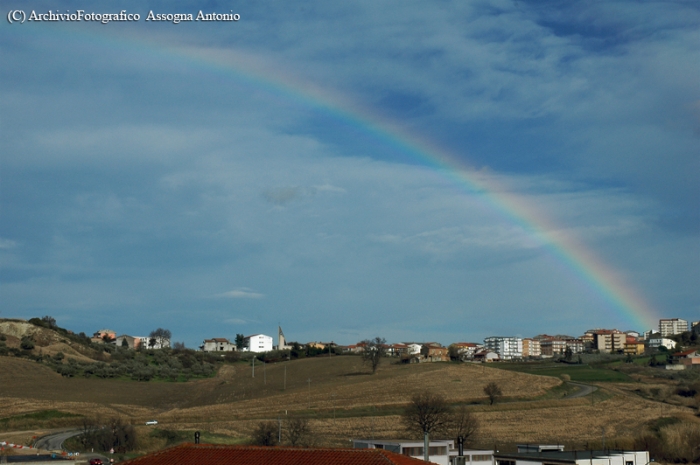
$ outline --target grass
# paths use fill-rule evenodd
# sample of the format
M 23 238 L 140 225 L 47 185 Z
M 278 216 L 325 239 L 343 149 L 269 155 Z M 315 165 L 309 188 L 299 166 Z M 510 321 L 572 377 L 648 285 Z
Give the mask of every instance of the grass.
M 40 425 L 49 426 L 49 427 L 68 426 L 75 424 L 75 418 L 82 418 L 82 415 L 57 410 L 49 409 L 25 414 L 15 415 L 3 418 L 0 418 L 0 430 L 5 431 Z
M 450 404 L 467 406 L 481 424 L 483 446 L 519 441 L 530 442 L 586 441 L 596 439 L 603 425 L 609 437 L 632 435 L 659 417 L 671 417 L 685 414 L 682 407 L 659 403 L 616 388 L 615 381 L 634 388 L 634 380 L 619 372 L 600 366 L 558 364 L 554 363 L 481 365 L 449 363 L 429 363 L 410 365 L 391 364 L 391 359 L 385 359 L 374 376 L 357 356 L 336 356 L 305 359 L 256 367 L 255 377 L 247 363 L 224 365 L 214 378 L 195 380 L 184 383 L 138 383 L 113 380 L 64 378 L 33 362 L 0 356 L 0 383 L 3 387 L 0 415 L 10 416 L 23 415 L 38 410 L 52 410 L 106 418 L 117 416 L 134 423 L 144 436 L 143 450 L 154 450 L 166 446 L 168 439 L 149 436 L 154 430 L 143 425 L 146 420 L 158 419 L 158 428 L 177 431 L 173 440 L 193 441 L 193 431 L 201 431 L 201 442 L 245 443 L 258 422 L 296 415 L 309 418 L 320 445 L 346 446 L 349 438 L 367 436 L 394 438 L 405 436 L 399 417 L 414 393 L 427 389 L 443 395 Z M 608 386 L 582 398 L 564 399 L 577 388 L 561 381 L 561 374 L 569 375 L 573 381 L 610 382 Z M 495 406 L 488 405 L 482 388 L 489 382 L 496 382 L 503 390 L 503 396 Z
M 567 365 L 550 362 L 537 362 L 535 363 L 504 363 L 494 364 L 495 368 L 552 377 L 561 378 L 561 375 L 568 375 L 572 381 L 585 382 L 633 382 L 634 380 L 626 374 L 609 368 L 586 365 Z

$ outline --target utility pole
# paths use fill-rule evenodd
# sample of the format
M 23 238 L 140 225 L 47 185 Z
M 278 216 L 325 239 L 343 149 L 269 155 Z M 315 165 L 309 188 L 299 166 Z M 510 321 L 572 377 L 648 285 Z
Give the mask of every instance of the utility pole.
M 308 385 L 308 406 L 309 410 L 311 408 L 310 395 L 310 387 L 311 379 L 309 378 L 307 379 Z
M 278 444 L 282 445 L 281 444 L 281 417 L 282 416 L 278 415 L 278 420 L 279 424 L 278 431 Z
M 264 376 L 264 383 L 266 386 L 266 364 L 263 360 Z

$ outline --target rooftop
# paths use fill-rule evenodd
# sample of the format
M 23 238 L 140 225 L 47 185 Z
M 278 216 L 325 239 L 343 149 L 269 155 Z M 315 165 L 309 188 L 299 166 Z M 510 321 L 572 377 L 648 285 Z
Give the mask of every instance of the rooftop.
M 198 444 L 189 443 L 139 457 L 122 463 L 126 465 L 189 465 L 212 464 L 261 465 L 376 465 L 425 465 L 424 461 L 380 449 L 333 449 L 253 446 L 241 446 Z

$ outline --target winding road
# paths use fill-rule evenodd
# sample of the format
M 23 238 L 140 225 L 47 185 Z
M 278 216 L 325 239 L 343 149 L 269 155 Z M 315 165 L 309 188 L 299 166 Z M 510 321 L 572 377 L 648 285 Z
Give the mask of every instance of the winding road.
M 61 450 L 64 441 L 69 438 L 77 435 L 81 434 L 82 430 L 75 429 L 71 429 L 50 434 L 42 437 L 38 439 L 34 445 L 35 448 L 47 450 Z
M 579 390 L 564 397 L 564 399 L 570 399 L 583 397 L 588 395 L 598 390 L 598 387 L 594 386 L 571 381 L 567 381 L 567 384 L 579 387 Z

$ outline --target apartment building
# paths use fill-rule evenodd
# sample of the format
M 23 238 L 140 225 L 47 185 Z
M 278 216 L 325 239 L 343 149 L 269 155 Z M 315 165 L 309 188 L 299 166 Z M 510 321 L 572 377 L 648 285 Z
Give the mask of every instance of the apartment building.
M 541 350 L 541 345 L 539 340 L 534 339 L 530 338 L 522 339 L 523 348 L 523 352 L 522 357 L 539 357 L 542 355 Z
M 251 335 L 244 338 L 244 351 L 254 352 L 258 353 L 272 351 L 273 349 L 273 337 L 262 334 L 254 334 L 256 335 Z
M 566 349 L 566 341 L 558 339 L 545 339 L 540 341 L 541 350 L 542 356 L 549 357 L 556 355 L 563 354 Z
M 685 332 L 689 330 L 688 322 L 685 320 L 677 318 L 670 319 L 659 319 L 659 332 L 662 337 L 666 337 L 671 336 Z
M 485 348 L 498 354 L 501 360 L 510 360 L 524 357 L 523 356 L 523 341 L 521 338 L 513 337 L 489 337 L 484 340 Z
M 612 353 L 624 351 L 625 345 L 627 341 L 627 335 L 617 330 L 607 330 L 602 329 L 598 330 L 594 330 L 593 337 L 594 335 L 594 342 L 593 349 L 603 353 Z

